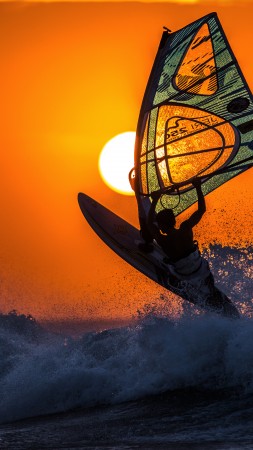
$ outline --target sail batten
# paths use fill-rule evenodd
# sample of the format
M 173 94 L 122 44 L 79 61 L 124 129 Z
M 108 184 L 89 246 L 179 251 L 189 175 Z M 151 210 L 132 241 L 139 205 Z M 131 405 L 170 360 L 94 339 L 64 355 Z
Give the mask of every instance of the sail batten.
M 154 191 L 169 192 L 175 196 L 175 186 L 180 192 L 180 200 L 174 211 L 178 215 L 196 201 L 196 195 L 191 183 L 194 178 L 199 177 L 203 182 L 203 191 L 207 194 L 232 178 L 250 167 L 253 157 L 253 105 L 252 96 L 216 14 L 212 13 L 173 33 L 163 34 L 144 97 L 138 122 L 135 152 L 135 189 L 141 216 L 147 216 L 152 201 L 147 199 Z M 158 203 L 158 210 L 170 206 L 171 199 L 167 196 L 162 203 Z

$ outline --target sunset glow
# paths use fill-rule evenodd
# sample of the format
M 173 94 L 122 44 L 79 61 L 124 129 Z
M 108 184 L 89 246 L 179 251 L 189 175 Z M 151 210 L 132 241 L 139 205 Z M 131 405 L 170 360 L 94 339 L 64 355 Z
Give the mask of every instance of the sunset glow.
M 100 154 L 105 144 L 125 130 L 136 130 L 142 100 L 164 26 L 177 30 L 215 9 L 247 81 L 252 90 L 253 58 L 249 50 L 253 41 L 253 3 L 220 1 L 210 3 L 204 0 L 198 3 L 180 2 L 84 2 L 46 3 L 12 2 L 0 3 L 1 94 L 0 127 L 1 151 L 1 216 L 0 229 L 1 311 L 7 312 L 13 309 L 33 315 L 37 318 L 62 318 L 131 317 L 143 304 L 160 296 L 161 290 L 153 283 L 124 262 L 103 244 L 83 218 L 77 203 L 77 192 L 84 192 L 135 226 L 139 227 L 136 201 L 133 195 L 122 195 L 104 183 L 98 165 Z M 222 245 L 242 245 L 252 241 L 252 206 L 253 186 L 251 169 L 210 194 L 206 197 L 207 211 L 196 231 L 196 239 L 204 246 L 216 242 Z M 122 176 L 127 186 L 129 171 L 133 166 L 132 159 Z M 114 155 L 107 164 L 110 169 L 116 160 Z

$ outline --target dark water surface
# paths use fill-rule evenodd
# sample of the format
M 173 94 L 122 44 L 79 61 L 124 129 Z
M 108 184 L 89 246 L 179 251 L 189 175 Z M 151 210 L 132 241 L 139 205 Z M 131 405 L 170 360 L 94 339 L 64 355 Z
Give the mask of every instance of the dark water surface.
M 58 449 L 92 448 L 120 449 L 188 449 L 253 449 L 253 398 L 243 395 L 238 392 L 210 392 L 186 389 L 181 391 L 176 391 L 134 402 L 129 402 L 119 405 L 95 407 L 81 411 L 30 419 L 0 427 L 0 449 L 12 448 L 16 450 L 25 448 Z

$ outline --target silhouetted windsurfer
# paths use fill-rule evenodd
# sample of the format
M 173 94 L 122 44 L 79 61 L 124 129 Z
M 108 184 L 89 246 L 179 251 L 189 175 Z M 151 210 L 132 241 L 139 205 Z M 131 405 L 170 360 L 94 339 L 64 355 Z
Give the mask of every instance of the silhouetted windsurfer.
M 165 209 L 156 214 L 155 211 L 157 203 L 160 197 L 160 193 L 154 192 L 152 195 L 153 200 L 148 217 L 148 228 L 159 246 L 161 247 L 166 256 L 165 260 L 168 265 L 169 271 L 168 270 L 170 284 L 176 285 L 183 280 L 190 280 L 193 275 L 196 277 L 199 272 L 200 280 L 205 279 L 209 286 L 214 284 L 214 280 L 209 268 L 208 262 L 201 257 L 197 243 L 194 239 L 193 234 L 193 227 L 198 224 L 206 210 L 205 201 L 201 188 L 201 182 L 197 179 L 192 182 L 196 189 L 198 197 L 198 209 L 188 219 L 181 223 L 180 227 L 176 229 L 176 219 L 172 209 Z
M 199 298 L 197 302 L 211 308 L 220 309 L 223 314 L 230 317 L 239 317 L 238 311 L 228 298 L 224 301 L 224 296 L 215 286 L 214 279 L 209 267 L 208 261 L 201 256 L 197 243 L 194 239 L 193 232 L 193 228 L 198 224 L 206 210 L 205 199 L 201 187 L 201 183 L 197 178 L 192 183 L 197 192 L 198 200 L 198 209 L 176 229 L 176 219 L 172 209 L 165 209 L 157 213 L 155 212 L 157 203 L 161 196 L 161 192 L 153 192 L 151 196 L 153 200 L 150 209 L 146 226 L 149 233 L 147 235 L 149 242 L 144 244 L 150 246 L 150 238 L 152 236 L 163 251 L 165 255 L 164 261 L 168 266 L 168 284 L 178 289 L 191 290 L 191 294 Z
M 196 242 L 193 237 L 193 227 L 198 224 L 206 210 L 205 201 L 201 188 L 201 182 L 196 179 L 192 182 L 196 189 L 198 197 L 198 210 L 193 213 L 190 218 L 181 223 L 180 228 L 175 228 L 176 224 L 176 219 L 172 209 L 165 209 L 161 211 L 156 215 L 155 211 L 157 203 L 161 195 L 159 192 L 154 192 L 152 195 L 153 200 L 148 217 L 148 228 L 153 237 L 167 256 L 170 263 L 175 264 L 182 259 L 186 258 L 197 250 Z

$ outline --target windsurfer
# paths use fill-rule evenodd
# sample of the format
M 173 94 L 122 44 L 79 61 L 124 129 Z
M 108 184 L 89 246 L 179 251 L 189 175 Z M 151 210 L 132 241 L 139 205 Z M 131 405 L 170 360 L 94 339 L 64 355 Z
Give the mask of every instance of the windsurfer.
M 148 228 L 159 245 L 172 263 L 176 262 L 189 255 L 196 249 L 196 245 L 193 239 L 193 227 L 198 224 L 206 210 L 205 201 L 201 188 L 201 183 L 199 180 L 195 179 L 192 184 L 196 189 L 198 197 L 198 210 L 193 213 L 190 218 L 181 223 L 179 229 L 175 228 L 176 220 L 172 209 L 165 209 L 161 211 L 156 215 L 155 212 L 156 206 L 158 201 L 161 196 L 161 192 L 154 192 L 151 196 L 153 200 L 148 217 Z
M 148 217 L 148 228 L 153 237 L 166 255 L 165 260 L 169 266 L 171 276 L 169 281 L 174 284 L 181 280 L 190 279 L 193 274 L 195 276 L 199 272 L 201 279 L 208 278 L 209 283 L 213 283 L 213 277 L 209 268 L 208 262 L 201 257 L 197 243 L 194 239 L 193 234 L 193 227 L 198 224 L 206 210 L 205 200 L 201 187 L 201 182 L 196 178 L 192 184 L 196 188 L 198 199 L 198 209 L 188 219 L 181 223 L 180 227 L 176 229 L 176 220 L 172 209 L 165 209 L 156 214 L 155 211 L 157 203 L 161 196 L 161 192 L 155 192 L 151 195 L 153 200 Z
M 238 318 L 239 314 L 236 308 L 228 298 L 215 287 L 214 278 L 212 274 L 207 260 L 202 257 L 198 248 L 198 245 L 193 236 L 193 228 L 198 224 L 206 210 L 205 199 L 201 187 L 201 182 L 196 178 L 192 183 L 196 190 L 198 198 L 198 209 L 186 220 L 182 222 L 179 228 L 176 228 L 176 220 L 172 209 L 165 209 L 157 213 L 155 212 L 157 203 L 161 196 L 161 192 L 154 192 L 151 194 L 152 202 L 147 221 L 147 228 L 150 234 L 165 254 L 164 261 L 168 268 L 167 274 L 168 278 L 168 286 L 173 286 L 180 295 L 180 292 L 187 293 L 189 297 L 194 299 L 193 303 L 201 304 L 217 311 L 220 310 L 225 316 Z M 151 245 L 149 241 L 148 245 Z

